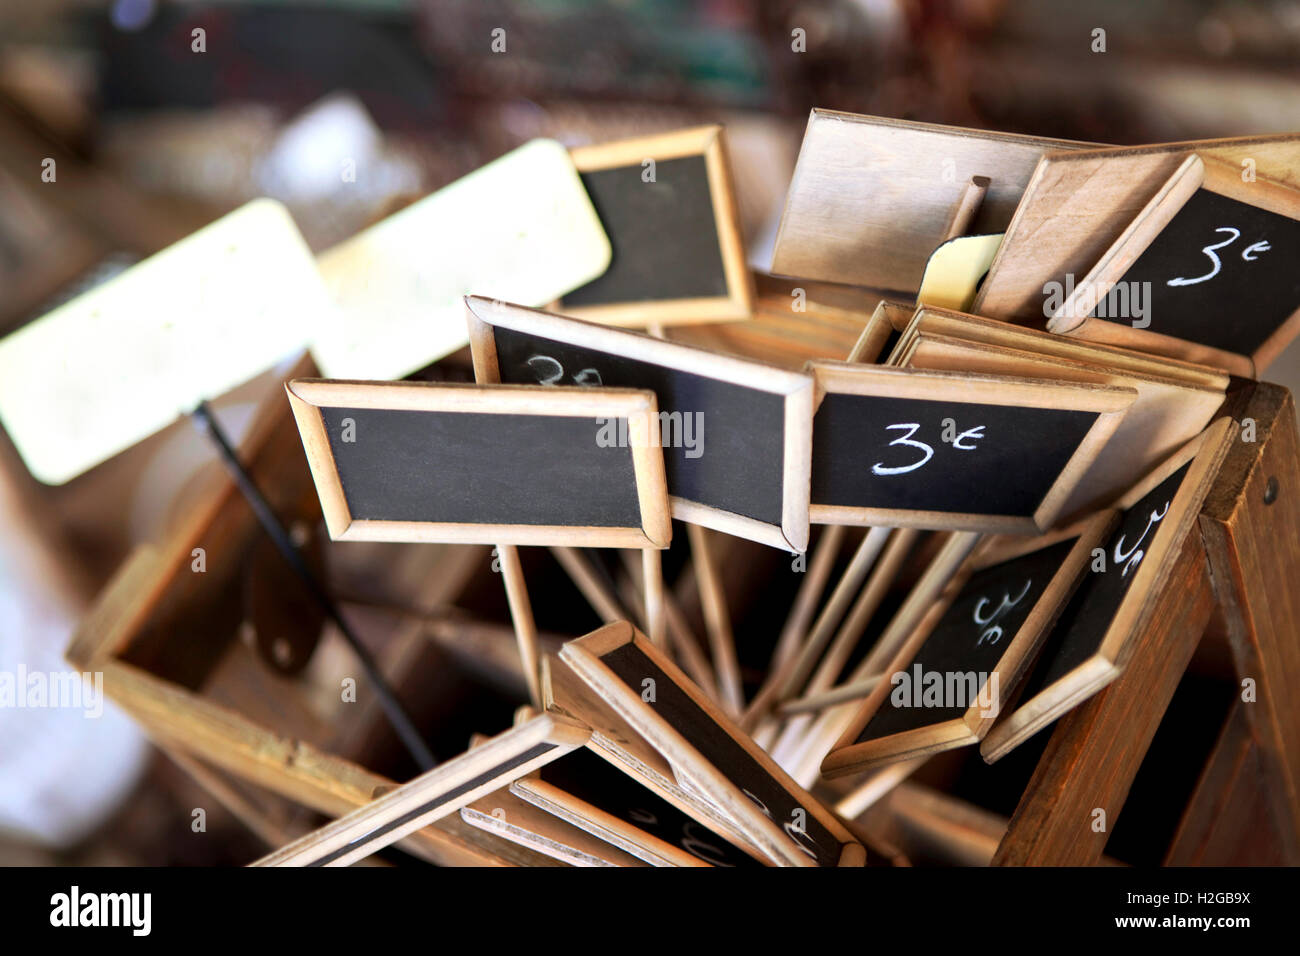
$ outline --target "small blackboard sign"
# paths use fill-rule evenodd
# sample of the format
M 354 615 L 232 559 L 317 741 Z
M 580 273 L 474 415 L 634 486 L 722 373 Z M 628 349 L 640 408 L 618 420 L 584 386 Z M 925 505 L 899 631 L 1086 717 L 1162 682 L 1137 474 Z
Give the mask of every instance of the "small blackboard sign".
M 1249 375 L 1267 366 L 1300 331 L 1300 272 L 1294 264 L 1300 252 L 1300 192 L 1262 179 L 1243 179 L 1243 170 L 1193 154 L 1172 179 L 1051 317 L 1050 330 L 1100 339 L 1224 367 L 1236 373 Z
M 851 834 L 710 701 L 670 660 L 626 622 L 616 622 L 564 646 L 560 656 L 584 682 L 666 758 L 684 787 L 696 791 L 731 820 L 754 847 L 778 865 L 809 866 L 862 865 L 866 855 Z
M 1010 377 L 856 365 L 842 362 L 814 361 L 807 366 L 815 378 L 819 400 L 813 427 L 810 519 L 816 523 L 903 526 L 979 531 L 1034 532 L 1050 526 L 1073 487 L 1107 441 L 1137 393 L 1131 388 L 1029 381 Z
M 884 672 L 884 676 L 824 762 L 823 774 L 834 776 L 979 742 L 988 731 L 1085 569 L 1092 552 L 1113 524 L 1115 512 L 1104 512 L 1063 533 L 1020 543 L 1019 553 L 982 567 L 979 553 L 968 560 Z
M 742 867 L 762 865 L 759 861 L 692 818 L 589 749 L 582 748 L 511 784 L 511 792 L 576 826 L 581 827 L 633 855 L 655 865 Z
M 286 386 L 332 539 L 665 548 L 672 534 L 661 453 L 651 433 L 657 425 L 657 406 L 653 393 L 625 389 L 564 387 L 540 394 L 534 389 L 504 386 L 448 385 L 410 382 L 370 383 L 299 379 Z
M 1159 593 L 1188 531 L 1195 521 L 1231 439 L 1232 422 L 1221 418 L 1140 484 L 1121 502 L 1122 516 L 1105 543 L 1104 553 L 1094 556 L 1079 587 L 1046 641 L 1015 709 L 1002 715 L 981 745 L 981 754 L 991 763 L 1111 682 L 1121 673 L 1133 645 L 1133 637 L 1145 623 L 1152 597 Z
M 713 125 L 573 149 L 570 154 L 610 241 L 613 256 L 606 273 L 565 296 L 558 308 L 564 313 L 614 325 L 666 324 L 748 318 L 752 312 L 752 279 L 747 268 L 722 127 Z
M 630 331 L 610 328 L 477 297 L 466 298 L 476 378 L 481 382 L 561 386 L 594 385 L 649 389 L 658 397 L 660 436 L 673 517 L 800 553 L 808 542 L 808 475 L 811 435 L 813 382 L 811 376 Z

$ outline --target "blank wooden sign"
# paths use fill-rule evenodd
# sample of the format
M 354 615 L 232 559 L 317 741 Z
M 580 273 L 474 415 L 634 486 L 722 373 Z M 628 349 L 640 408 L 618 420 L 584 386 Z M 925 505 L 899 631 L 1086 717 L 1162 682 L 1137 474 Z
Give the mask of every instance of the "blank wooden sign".
M 673 517 L 792 551 L 805 551 L 808 539 L 808 473 L 811 436 L 812 380 L 810 376 L 625 330 L 614 329 L 476 297 L 467 297 L 471 343 L 477 380 L 517 384 L 616 386 L 649 389 L 657 396 L 661 420 L 659 430 Z
M 1054 535 L 1048 543 L 1038 540 L 1022 541 L 1015 556 L 1001 555 L 995 564 L 974 555 L 884 671 L 884 677 L 821 765 L 824 776 L 835 776 L 979 742 L 992 724 L 1092 557 L 1092 553 L 1114 521 L 1114 512 L 1103 512 L 1067 535 Z
M 410 383 L 368 383 L 297 379 L 286 386 L 331 535 L 333 539 L 666 548 L 671 532 L 661 452 L 651 438 L 657 407 L 653 393 L 623 389 L 558 388 L 544 392 L 523 387 Z
M 639 859 L 656 866 L 709 866 L 738 867 L 762 865 L 755 858 L 726 841 L 591 750 L 583 747 L 511 784 L 511 793 L 597 836 Z
M 1235 428 L 1230 419 L 1221 418 L 1144 480 L 1121 504 L 1123 516 L 1105 543 L 1104 564 L 1095 561 L 1049 637 L 1015 708 L 1003 714 L 980 746 L 985 760 L 994 762 L 1066 712 L 1103 688 L 1121 673 L 1133 645 L 1133 637 L 1146 622 L 1155 599 L 1162 590 L 1184 537 L 1194 526 L 1202 504 L 1234 437 Z
M 1005 229 L 1040 158 L 1047 152 L 1083 147 L 1073 142 L 918 123 L 818 109 L 811 111 L 774 249 L 772 271 L 778 274 L 908 293 L 917 292 L 930 255 L 946 238 L 953 215 L 973 175 L 990 177 L 991 183 L 968 233 L 997 233 Z
M 778 865 L 809 866 L 861 865 L 866 859 L 860 844 L 819 802 L 795 783 L 771 758 L 725 716 L 672 662 L 626 622 L 616 622 L 565 645 L 560 656 L 584 682 L 667 759 L 678 779 L 728 817 L 753 846 Z
M 585 723 L 592 731 L 586 747 L 660 799 L 728 842 L 765 861 L 768 857 L 755 847 L 728 816 L 693 790 L 682 785 L 673 767 L 663 755 L 562 660 L 543 657 L 542 662 L 544 703 L 547 712 Z
M 1037 382 L 999 376 L 934 372 L 817 361 L 808 363 L 820 398 L 814 422 L 810 517 L 813 522 L 1029 533 L 1049 527 L 1075 484 L 1098 453 L 1137 394 L 1132 389 L 1080 384 Z
M 1248 376 L 1269 364 L 1300 331 L 1300 271 L 1294 266 L 1300 251 L 1300 192 L 1257 177 L 1243 182 L 1241 169 L 1192 155 L 1069 296 L 1065 297 L 1049 321 L 1049 330 L 1211 364 Z
M 613 248 L 611 264 L 603 274 L 565 296 L 559 306 L 564 313 L 614 325 L 666 324 L 748 318 L 752 310 L 753 290 L 742 241 L 722 127 L 713 125 L 573 149 L 571 155 Z

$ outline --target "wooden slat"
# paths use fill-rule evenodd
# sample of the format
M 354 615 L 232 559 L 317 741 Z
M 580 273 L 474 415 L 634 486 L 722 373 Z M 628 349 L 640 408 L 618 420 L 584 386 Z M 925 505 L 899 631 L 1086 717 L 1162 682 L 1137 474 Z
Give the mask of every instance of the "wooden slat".
M 1283 836 L 1270 803 L 1258 747 L 1253 738 L 1247 711 L 1252 706 L 1238 701 L 1233 707 L 1187 806 L 1163 862 L 1169 866 L 1218 866 L 1277 865 L 1287 862 L 1282 858 Z
M 1255 442 L 1235 442 L 1202 512 L 1201 529 L 1239 680 L 1255 679 L 1257 700 L 1243 707 L 1259 746 L 1261 764 L 1284 840 L 1283 855 L 1290 864 L 1300 863 L 1300 696 L 1300 592 L 1296 587 L 1300 550 L 1300 448 L 1293 395 L 1281 387 L 1261 383 L 1235 416 L 1255 422 Z
M 1185 540 L 1165 587 L 1122 675 L 1104 690 L 1060 719 L 992 860 L 994 865 L 1097 865 L 1147 750 L 1213 610 L 1214 597 L 1202 542 L 1193 531 Z M 1093 830 L 1094 810 L 1099 808 L 1106 812 L 1106 831 Z

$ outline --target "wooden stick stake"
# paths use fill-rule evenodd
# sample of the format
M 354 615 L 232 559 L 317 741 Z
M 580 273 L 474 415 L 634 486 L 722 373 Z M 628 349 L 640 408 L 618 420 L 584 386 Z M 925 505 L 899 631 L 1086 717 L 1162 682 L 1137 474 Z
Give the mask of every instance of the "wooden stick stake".
M 658 549 L 642 549 L 642 573 L 645 597 L 647 635 L 656 646 L 665 650 L 667 642 L 666 633 L 665 598 L 661 555 Z
M 601 576 L 596 572 L 580 550 L 569 547 L 551 547 L 551 552 L 596 613 L 601 617 L 604 623 L 628 619 L 628 614 Z
M 869 778 L 837 802 L 834 807 L 836 813 L 848 820 L 857 819 L 872 806 L 910 776 L 929 759 L 928 755 L 885 766 L 872 773 Z
M 867 533 L 809 635 L 780 689 L 780 697 L 791 697 L 800 689 L 816 664 L 819 657 L 857 592 L 883 549 L 893 530 L 887 527 L 872 527 Z
M 497 549 L 501 567 L 501 572 L 531 701 L 540 710 L 543 706 L 541 688 L 540 655 L 538 650 L 537 631 L 531 605 L 523 575 L 517 547 L 510 545 L 499 545 Z
M 817 607 L 817 602 L 832 571 L 847 530 L 847 525 L 826 526 L 814 549 L 811 561 L 797 592 L 795 599 L 774 651 L 771 666 L 773 673 L 789 661 L 797 652 L 801 641 L 811 623 Z
M 777 705 L 776 712 L 782 716 L 788 716 L 819 712 L 830 706 L 867 697 L 876 687 L 882 675 L 874 674 L 860 680 L 835 686 L 831 689 L 809 694 L 803 697 L 785 701 Z
M 722 708 L 732 717 L 738 716 L 744 706 L 743 694 L 739 667 L 729 613 L 718 572 L 710 550 L 706 529 L 700 526 L 687 523 L 687 529 L 713 663 L 717 676 Z
M 834 685 L 875 612 L 886 595 L 920 533 L 918 529 L 898 529 L 892 535 L 879 562 L 873 569 L 864 587 L 807 686 L 809 692 L 822 691 Z
M 871 528 L 861 542 L 850 563 L 808 636 L 796 653 L 771 674 L 752 702 L 742 721 L 742 727 L 747 730 L 755 727 L 777 701 L 794 696 L 817 661 L 818 656 L 842 617 L 847 606 L 878 555 L 892 529 L 886 528 Z M 819 553 L 814 556 L 815 562 L 823 556 Z
M 879 678 L 884 668 L 919 623 L 965 559 L 970 555 L 982 537 L 980 532 L 951 532 L 938 553 L 903 603 L 873 649 L 850 675 L 846 685 L 862 684 L 869 678 Z M 772 749 L 773 755 L 800 785 L 809 786 L 818 778 L 821 762 L 857 713 L 859 704 L 850 702 L 830 705 L 810 725 L 811 715 L 801 713 L 792 720 Z M 845 684 L 836 689 L 847 691 Z
M 990 177 L 972 175 L 958 204 L 955 208 L 945 233 L 945 241 L 965 235 L 980 207 L 991 183 Z
M 681 665 L 694 682 L 716 702 L 720 699 L 712 667 L 709 663 L 675 598 L 665 590 L 664 595 L 665 619 L 673 650 L 680 658 Z M 643 588 L 641 581 L 644 571 L 634 560 L 630 560 L 630 551 L 619 551 L 624 558 L 626 575 L 622 580 L 619 590 L 623 601 L 635 619 L 645 626 L 645 611 L 642 594 Z

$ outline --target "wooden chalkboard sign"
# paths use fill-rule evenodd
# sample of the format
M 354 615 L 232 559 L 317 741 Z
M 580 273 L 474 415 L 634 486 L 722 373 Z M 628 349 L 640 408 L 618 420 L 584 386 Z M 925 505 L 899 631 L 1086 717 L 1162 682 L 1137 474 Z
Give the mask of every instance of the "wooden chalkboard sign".
M 1232 421 L 1222 417 L 1145 479 L 1121 502 L 1122 516 L 1106 542 L 1104 556 L 1095 560 L 1045 643 L 1015 709 L 1003 713 L 981 745 L 981 754 L 992 763 L 1115 679 L 1123 669 L 1137 633 L 1162 589 L 1184 537 L 1195 523 L 1203 501 L 1235 434 Z
M 1171 359 L 942 310 L 927 308 L 920 311 L 904 335 L 904 342 L 893 358 L 896 365 L 928 369 L 1010 375 L 1055 381 L 1087 382 L 1133 388 L 1138 395 L 1113 434 L 1066 501 L 1062 516 L 1086 515 L 1123 497 L 1134 483 L 1199 434 L 1218 414 L 1230 376 L 1218 371 Z
M 766 856 L 750 844 L 748 837 L 738 829 L 734 822 L 694 790 L 683 785 L 666 757 L 647 740 L 565 663 L 557 658 L 542 657 L 541 668 L 543 675 L 543 699 L 546 711 L 585 723 L 592 731 L 586 747 L 665 802 L 734 845 L 743 847 L 752 855 L 765 860 Z
M 588 867 L 642 867 L 647 865 L 644 861 L 601 839 L 597 836 L 514 795 L 512 782 L 509 788 L 500 788 L 460 808 L 461 819 L 467 824 L 571 866 Z M 514 726 L 522 726 L 539 714 L 534 708 L 526 706 L 516 710 Z M 480 746 L 491 738 L 476 734 L 471 737 L 470 749 Z M 582 747 L 565 756 L 583 752 Z
M 574 149 L 570 154 L 614 249 L 608 271 L 565 296 L 557 307 L 566 314 L 614 325 L 666 324 L 748 318 L 752 312 L 753 290 L 743 245 L 722 127 L 714 125 Z
M 1241 169 L 1192 154 L 1070 295 L 1064 295 L 1049 322 L 1049 330 L 1212 364 L 1246 376 L 1268 365 L 1300 331 L 1300 271 L 1293 265 L 1300 252 L 1300 191 L 1259 178 L 1243 182 Z
M 651 437 L 658 413 L 653 393 L 623 389 L 561 387 L 541 394 L 532 388 L 403 382 L 370 383 L 299 379 L 286 385 L 330 533 L 333 539 L 662 548 L 668 545 L 671 532 L 661 452 Z
M 761 865 L 754 857 L 720 837 L 587 748 L 582 748 L 511 784 L 511 793 L 602 839 L 645 862 L 659 866 L 706 866 L 739 867 Z
M 658 398 L 661 442 L 673 517 L 791 551 L 804 552 L 808 539 L 808 483 L 813 391 L 811 376 L 626 330 L 614 329 L 477 297 L 467 297 L 471 343 L 477 381 L 519 384 L 620 386 L 652 390 Z
M 860 843 L 814 798 L 801 788 L 762 750 L 697 689 L 673 663 L 627 622 L 615 622 L 564 646 L 560 656 L 600 697 L 668 760 L 679 780 L 725 814 L 759 851 L 778 865 L 809 866 L 861 865 L 866 859 Z
M 500 734 L 400 786 L 356 810 L 266 856 L 252 865 L 301 867 L 345 866 L 368 856 L 493 791 L 583 745 L 589 736 L 587 728 L 558 716 L 542 714 Z
M 1084 277 L 1173 181 L 1190 154 L 1223 162 L 1241 174 L 1250 170 L 1258 178 L 1300 189 L 1300 134 L 1292 132 L 1248 137 L 1046 153 L 1038 162 L 1009 223 L 992 265 L 969 310 L 975 314 L 1005 321 L 1040 326 L 1045 318 L 1044 299 L 1050 283 Z
M 875 525 L 1026 533 L 1049 528 L 1075 484 L 1106 442 L 1136 394 L 1132 389 L 1095 385 L 1042 382 L 999 376 L 934 372 L 816 360 L 806 365 L 816 379 L 819 402 L 814 420 L 810 518 L 817 523 Z
M 1114 523 L 1115 512 L 1103 512 L 1065 533 L 1019 542 L 1016 555 L 986 564 L 978 554 L 970 559 L 884 671 L 888 679 L 882 680 L 822 763 L 822 774 L 835 776 L 979 742 L 994 721 L 1084 571 L 1093 551 Z

